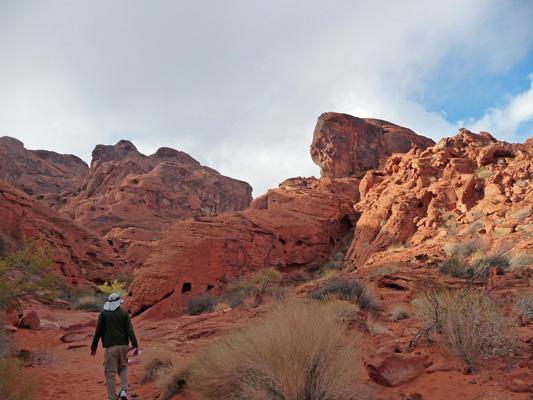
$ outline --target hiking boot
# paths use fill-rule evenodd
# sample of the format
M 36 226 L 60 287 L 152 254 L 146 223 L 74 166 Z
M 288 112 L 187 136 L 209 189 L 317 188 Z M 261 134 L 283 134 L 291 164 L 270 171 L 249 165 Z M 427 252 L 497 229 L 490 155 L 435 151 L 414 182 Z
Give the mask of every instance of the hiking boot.
M 122 400 L 128 400 L 127 394 L 125 390 L 122 390 L 119 395 L 119 399 Z

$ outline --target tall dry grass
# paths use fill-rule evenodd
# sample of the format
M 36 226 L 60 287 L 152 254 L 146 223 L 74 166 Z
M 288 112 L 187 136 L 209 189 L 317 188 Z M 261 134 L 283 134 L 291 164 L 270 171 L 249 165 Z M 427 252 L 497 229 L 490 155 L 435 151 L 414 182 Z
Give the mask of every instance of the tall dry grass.
M 253 323 L 244 329 L 232 332 L 198 354 L 190 370 L 189 386 L 202 399 L 235 400 L 324 400 L 328 399 L 359 400 L 372 398 L 368 389 L 365 385 L 366 376 L 361 361 L 360 347 L 361 343 L 360 337 L 349 333 L 324 304 L 317 302 L 307 304 L 294 300 L 287 300 L 260 321 Z

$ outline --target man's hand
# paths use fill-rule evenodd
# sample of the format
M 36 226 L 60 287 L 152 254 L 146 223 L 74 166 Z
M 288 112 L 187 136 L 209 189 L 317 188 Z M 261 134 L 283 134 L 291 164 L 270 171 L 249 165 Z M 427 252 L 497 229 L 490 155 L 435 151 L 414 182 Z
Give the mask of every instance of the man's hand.
M 138 348 L 134 348 L 133 351 L 133 356 L 137 356 L 139 354 L 139 350 Z
M 90 355 L 94 357 L 95 357 L 96 353 L 96 350 L 91 350 L 91 351 Z

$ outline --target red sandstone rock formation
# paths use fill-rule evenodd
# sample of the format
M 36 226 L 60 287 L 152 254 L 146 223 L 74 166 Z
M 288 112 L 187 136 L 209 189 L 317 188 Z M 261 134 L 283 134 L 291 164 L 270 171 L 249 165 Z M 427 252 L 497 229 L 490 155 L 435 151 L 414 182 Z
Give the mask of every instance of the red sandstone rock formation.
M 4 136 L 0 138 L 0 177 L 26 193 L 40 199 L 46 194 L 51 193 L 58 194 L 68 190 L 75 193 L 81 186 L 82 181 L 89 171 L 88 167 L 85 162 L 73 155 L 65 155 L 43 150 L 28 150 L 24 148 L 24 144 L 16 139 Z
M 182 308 L 191 294 L 200 294 L 212 288 L 217 289 L 235 277 L 269 266 L 275 266 L 281 271 L 288 273 L 295 271 L 316 268 L 329 261 L 333 255 L 347 245 L 346 239 L 352 236 L 352 228 L 356 221 L 356 215 L 353 209 L 353 200 L 342 192 L 352 193 L 357 181 L 348 179 L 338 181 L 307 179 L 292 179 L 281 184 L 279 189 L 270 190 L 264 195 L 254 200 L 250 208 L 243 211 L 211 218 L 205 217 L 176 222 L 155 247 L 146 262 L 138 272 L 129 290 L 132 296 L 128 306 L 135 315 L 161 301 L 157 313 L 183 314 Z
M 59 197 L 56 202 L 56 207 L 60 207 L 61 211 L 78 222 L 93 229 L 111 240 L 117 238 L 130 243 L 134 241 L 149 242 L 159 238 L 164 230 L 175 220 L 203 216 L 213 216 L 221 213 L 242 210 L 251 203 L 251 188 L 247 183 L 223 176 L 211 168 L 203 167 L 195 160 L 185 153 L 168 148 L 160 148 L 155 154 L 148 156 L 139 153 L 131 142 L 123 140 L 112 146 L 99 145 L 94 149 L 90 173 L 85 179 L 80 193 L 67 199 Z
M 394 153 L 405 153 L 409 151 L 413 144 L 423 149 L 435 145 L 432 140 L 416 134 L 410 130 L 385 121 L 373 119 L 362 119 L 345 114 L 331 113 L 323 113 L 319 118 L 314 132 L 311 147 L 311 156 L 313 160 L 321 169 L 322 177 L 340 178 L 358 175 L 365 171 L 383 168 L 389 157 Z
M 99 283 L 113 278 L 120 270 L 126 266 L 123 258 L 118 255 L 118 249 L 113 247 L 105 240 L 96 234 L 28 196 L 0 178 L 0 255 L 5 256 L 11 253 L 27 239 L 40 237 L 51 246 L 55 268 L 59 276 L 69 285 L 83 284 L 84 280 Z
M 531 215 L 531 203 L 533 199 L 533 191 L 528 183 L 533 173 L 531 140 L 522 145 L 499 142 L 487 133 L 475 134 L 463 129 L 458 136 L 441 140 L 437 145 L 424 150 L 417 148 L 404 155 L 395 155 L 390 158 L 382 171 L 368 171 L 359 186 L 361 199 L 355 209 L 361 213 L 347 258 L 362 267 L 371 255 L 386 250 L 392 246 L 411 246 L 420 244 L 440 234 L 447 236 L 447 228 L 453 227 L 459 234 L 480 233 L 498 237 L 518 231 L 527 225 Z M 522 210 L 522 221 L 517 221 L 512 215 Z M 470 228 L 475 220 L 477 225 Z

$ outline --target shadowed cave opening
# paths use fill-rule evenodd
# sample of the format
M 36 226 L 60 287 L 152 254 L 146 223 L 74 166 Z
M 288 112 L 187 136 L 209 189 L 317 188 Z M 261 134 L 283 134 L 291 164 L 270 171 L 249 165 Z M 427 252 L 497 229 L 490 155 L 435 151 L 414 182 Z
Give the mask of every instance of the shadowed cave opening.
M 182 287 L 181 291 L 182 295 L 184 293 L 186 293 L 191 291 L 192 287 L 191 283 L 184 283 Z

